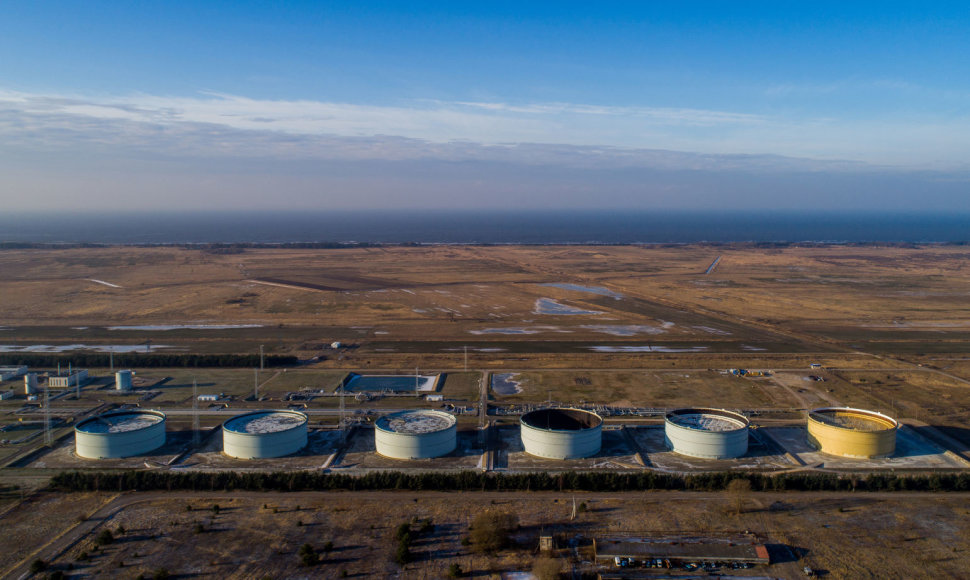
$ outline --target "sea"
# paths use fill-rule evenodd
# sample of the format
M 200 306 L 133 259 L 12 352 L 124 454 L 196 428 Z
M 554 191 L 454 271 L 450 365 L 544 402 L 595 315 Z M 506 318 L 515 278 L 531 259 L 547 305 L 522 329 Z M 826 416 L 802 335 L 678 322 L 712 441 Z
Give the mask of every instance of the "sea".
M 240 211 L 109 213 L 0 213 L 0 244 L 43 243 L 133 244 L 137 245 L 235 243 L 278 244 L 297 243 L 470 244 L 664 244 L 752 242 L 761 243 L 956 243 L 970 241 L 970 213 L 705 211 L 607 211 L 603 210 L 463 211 Z

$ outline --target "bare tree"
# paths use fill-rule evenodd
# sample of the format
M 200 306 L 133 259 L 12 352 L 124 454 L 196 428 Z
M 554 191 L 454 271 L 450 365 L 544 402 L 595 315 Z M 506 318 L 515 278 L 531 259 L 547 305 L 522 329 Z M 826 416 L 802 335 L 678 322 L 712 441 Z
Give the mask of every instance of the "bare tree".
M 752 490 L 750 481 L 747 479 L 734 479 L 729 482 L 726 490 L 734 503 L 735 511 L 735 515 L 740 515 L 744 510 L 744 505 L 750 495 Z

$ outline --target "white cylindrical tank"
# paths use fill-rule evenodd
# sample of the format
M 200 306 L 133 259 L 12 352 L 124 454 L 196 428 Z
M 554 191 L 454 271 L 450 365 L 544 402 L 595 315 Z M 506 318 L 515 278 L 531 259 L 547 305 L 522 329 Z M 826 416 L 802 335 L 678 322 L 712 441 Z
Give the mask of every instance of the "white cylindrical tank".
M 308 416 L 299 412 L 287 410 L 254 411 L 228 419 L 222 426 L 223 442 L 223 452 L 230 457 L 245 459 L 274 458 L 293 454 L 304 448 L 308 440 Z
M 38 384 L 37 373 L 28 373 L 24 376 L 25 390 L 25 395 L 32 395 L 38 393 Z
M 749 420 L 743 415 L 725 410 L 708 408 L 687 408 L 669 411 L 665 417 L 665 441 L 669 449 L 679 454 L 694 457 L 712 459 L 724 459 L 741 457 L 747 453 Z
M 414 410 L 395 413 L 379 418 L 375 424 L 375 446 L 378 454 L 395 459 L 415 459 L 439 457 L 450 453 L 457 447 L 457 419 L 451 414 L 434 410 Z
M 528 412 L 520 418 L 520 434 L 524 450 L 531 455 L 554 459 L 571 459 L 589 457 L 599 453 L 602 443 L 602 431 L 603 419 L 595 413 L 579 409 L 565 408 L 548 408 Z
M 121 391 L 128 391 L 132 390 L 133 384 L 133 371 L 129 370 L 120 370 L 115 373 L 116 381 L 116 390 Z
M 86 419 L 77 424 L 75 428 L 76 454 L 81 457 L 95 459 L 118 458 L 143 455 L 164 445 L 166 440 L 165 414 L 157 411 L 147 410 L 115 411 Z

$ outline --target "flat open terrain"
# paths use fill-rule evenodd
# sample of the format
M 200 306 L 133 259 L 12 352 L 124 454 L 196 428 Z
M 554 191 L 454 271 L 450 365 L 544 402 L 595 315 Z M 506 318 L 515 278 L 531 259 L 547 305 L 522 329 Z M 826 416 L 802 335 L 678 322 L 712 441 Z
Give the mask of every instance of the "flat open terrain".
M 588 508 L 570 521 L 573 496 L 553 493 L 454 493 L 362 492 L 358 493 L 230 494 L 135 494 L 122 496 L 81 524 L 78 516 L 91 516 L 110 496 L 41 495 L 5 516 L 6 529 L 19 532 L 0 535 L 4 567 L 33 550 L 56 568 L 95 577 L 150 575 L 163 566 L 174 576 L 272 578 L 351 577 L 438 578 L 455 562 L 474 577 L 492 578 L 532 568 L 540 534 L 554 534 L 565 544 L 577 541 L 581 561 L 562 551 L 562 564 L 590 569 L 586 544 L 590 538 L 620 534 L 681 534 L 694 537 L 740 535 L 747 529 L 767 544 L 774 563 L 765 569 L 723 570 L 723 574 L 797 579 L 806 564 L 834 579 L 965 577 L 970 532 L 966 494 L 863 494 L 761 493 L 750 496 L 744 514 L 734 515 L 728 495 L 666 492 L 615 494 L 577 494 L 575 500 Z M 519 517 L 514 547 L 491 556 L 477 554 L 462 542 L 475 515 L 486 510 L 513 512 Z M 403 568 L 394 563 L 395 531 L 400 524 L 419 521 L 412 526 L 414 562 Z M 321 552 L 322 562 L 311 569 L 301 566 L 296 550 L 306 542 Z M 112 530 L 118 539 L 97 550 L 93 540 L 104 529 Z M 433 526 L 419 532 L 426 518 Z M 322 551 L 327 542 L 333 542 L 329 554 Z

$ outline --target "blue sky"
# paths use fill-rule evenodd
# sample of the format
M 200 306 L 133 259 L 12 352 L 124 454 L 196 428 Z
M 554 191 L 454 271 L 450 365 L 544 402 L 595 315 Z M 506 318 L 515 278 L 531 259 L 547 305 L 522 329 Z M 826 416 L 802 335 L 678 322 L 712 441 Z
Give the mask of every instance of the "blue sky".
M 541 207 L 546 205 L 692 209 L 716 203 L 785 209 L 831 204 L 848 209 L 970 209 L 970 12 L 960 3 L 610 3 L 470 3 L 14 2 L 0 3 L 0 199 L 12 209 L 152 209 L 176 202 L 187 208 L 257 208 L 270 202 L 301 207 Z

